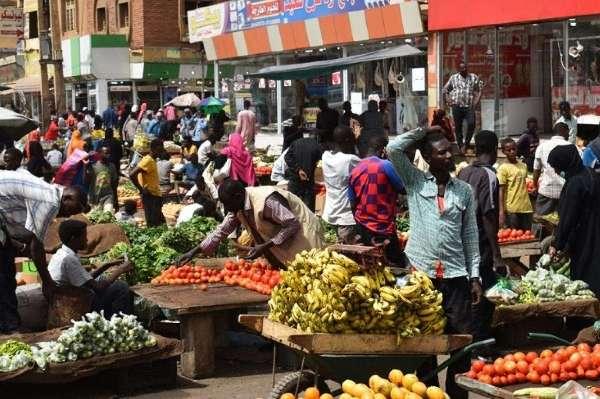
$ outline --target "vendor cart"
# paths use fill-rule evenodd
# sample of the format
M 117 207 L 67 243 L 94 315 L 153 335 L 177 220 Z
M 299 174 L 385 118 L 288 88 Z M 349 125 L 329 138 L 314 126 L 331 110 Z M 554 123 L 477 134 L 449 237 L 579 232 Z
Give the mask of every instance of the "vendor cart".
M 300 370 L 287 375 L 273 387 L 270 398 L 279 399 L 282 394 L 289 392 L 296 394 L 311 386 L 317 386 L 321 393 L 330 391 L 324 380 L 332 380 L 340 382 L 346 379 L 365 381 L 373 374 L 381 374 L 395 368 L 403 370 L 416 370 L 433 356 L 451 353 L 462 349 L 448 361 L 441 365 L 435 373 L 467 354 L 475 347 L 491 344 L 493 339 L 469 345 L 473 338 L 469 335 L 422 336 L 402 339 L 399 343 L 397 335 L 307 333 L 271 320 L 261 315 L 239 315 L 239 322 L 253 331 L 274 342 L 292 350 L 301 360 Z M 273 368 L 275 370 L 275 354 Z M 429 376 L 422 380 L 428 380 Z

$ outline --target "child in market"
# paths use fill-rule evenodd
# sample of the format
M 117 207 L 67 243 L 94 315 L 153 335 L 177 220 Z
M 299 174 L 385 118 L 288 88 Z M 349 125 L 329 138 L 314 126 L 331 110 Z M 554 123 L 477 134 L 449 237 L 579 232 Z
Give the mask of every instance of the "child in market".
M 133 305 L 132 297 L 126 282 L 117 279 L 132 269 L 132 264 L 128 261 L 121 263 L 121 261 L 107 263 L 90 273 L 83 267 L 77 252 L 87 246 L 87 226 L 83 221 L 68 218 L 59 225 L 59 237 L 63 245 L 52 257 L 48 266 L 48 270 L 53 280 L 59 285 L 68 285 L 90 289 L 95 293 L 92 303 L 92 310 L 98 311 L 103 310 L 106 318 L 110 318 L 114 314 L 121 312 L 131 314 Z M 102 275 L 109 267 L 119 264 L 108 276 Z
M 499 199 L 500 227 L 504 226 L 515 229 L 527 230 L 531 229 L 533 210 L 526 184 L 527 174 L 527 165 L 517 158 L 517 147 L 515 141 L 510 138 L 506 138 L 501 141 L 502 151 L 506 157 L 507 161 L 498 168 L 497 175 L 500 186 L 499 193 Z
M 135 224 L 136 222 L 134 217 L 137 210 L 137 206 L 136 201 L 132 200 L 126 200 L 123 205 L 120 209 L 115 215 L 116 221 L 124 223 Z

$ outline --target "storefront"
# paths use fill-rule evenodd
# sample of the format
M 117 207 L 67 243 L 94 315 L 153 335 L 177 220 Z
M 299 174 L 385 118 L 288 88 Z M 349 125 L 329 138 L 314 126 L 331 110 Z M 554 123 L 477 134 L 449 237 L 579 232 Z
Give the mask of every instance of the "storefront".
M 243 10 L 236 9 L 241 3 L 219 5 L 200 8 L 189 13 L 191 42 L 202 41 L 208 61 L 215 61 L 215 93 L 229 101 L 233 115 L 242 108 L 244 99 L 251 99 L 261 128 L 281 131 L 282 123 L 301 112 L 309 124 L 315 121 L 317 100 L 321 97 L 327 98 L 331 107 L 340 109 L 343 101 L 352 101 L 354 112 L 360 113 L 366 109 L 366 102 L 372 97 L 388 100 L 393 130 L 402 131 L 404 124 L 395 122 L 405 113 L 396 111 L 410 102 L 410 120 L 418 120 L 426 115 L 426 89 L 425 80 L 427 39 L 425 35 L 418 2 L 414 1 L 372 3 L 367 1 L 348 3 L 346 8 L 342 3 L 333 3 L 332 7 L 306 5 L 302 2 L 294 4 L 274 1 L 263 7 L 265 2 L 246 2 Z M 357 54 L 361 54 L 409 42 L 424 52 L 420 55 L 408 58 L 379 60 L 326 74 L 302 79 L 274 79 L 247 76 L 264 67 L 278 65 L 287 65 L 337 59 Z M 414 68 L 420 80 L 413 90 L 412 77 Z M 227 68 L 229 77 L 222 72 Z
M 441 89 L 451 74 L 455 73 L 459 61 L 466 60 L 470 71 L 478 75 L 484 83 L 480 115 L 481 128 L 497 131 L 501 136 L 519 134 L 525 129 L 527 117 L 536 117 L 541 128 L 548 133 L 558 116 L 558 104 L 564 100 L 569 101 L 575 113 L 581 115 L 590 113 L 600 115 L 600 2 L 576 2 L 565 0 L 542 3 L 526 3 L 510 0 L 500 3 L 483 0 L 472 1 L 460 0 L 449 1 L 429 0 L 429 29 L 432 37 L 436 42 L 434 81 L 430 80 L 429 89 L 435 100 L 429 104 L 437 108 L 442 102 Z M 458 13 L 460 9 L 478 11 Z

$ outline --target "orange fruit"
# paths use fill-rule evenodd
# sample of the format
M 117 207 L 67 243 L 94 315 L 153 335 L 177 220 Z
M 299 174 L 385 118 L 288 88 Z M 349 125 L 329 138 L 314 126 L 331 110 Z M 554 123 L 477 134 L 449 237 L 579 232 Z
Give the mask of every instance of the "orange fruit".
M 285 393 L 279 398 L 282 399 L 295 399 L 295 396 L 291 393 Z
M 320 394 L 319 390 L 315 387 L 311 387 L 307 389 L 306 390 L 304 394 L 304 399 L 318 399 L 320 398 Z
M 402 384 L 402 379 L 404 375 L 401 370 L 395 369 L 394 369 L 389 372 L 388 377 L 389 381 L 393 383 L 393 384 L 400 385 Z
M 321 395 L 319 399 L 334 399 L 334 398 L 331 394 L 327 393 L 325 393 Z
M 420 382 L 415 382 L 411 387 L 411 391 L 422 397 L 424 397 L 425 394 L 427 390 L 427 386 L 422 382 L 418 381 Z

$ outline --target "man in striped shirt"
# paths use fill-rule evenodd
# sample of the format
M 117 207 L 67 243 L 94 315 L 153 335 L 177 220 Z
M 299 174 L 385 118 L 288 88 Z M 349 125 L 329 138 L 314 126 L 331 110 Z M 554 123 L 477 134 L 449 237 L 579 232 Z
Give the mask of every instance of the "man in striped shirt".
M 43 242 L 47 228 L 57 215 L 68 217 L 89 209 L 87 205 L 87 199 L 77 188 L 71 187 L 65 188 L 49 184 L 25 171 L 0 171 L 0 333 L 8 333 L 14 331 L 18 328 L 20 321 L 17 308 L 15 269 L 15 255 L 29 256 L 33 261 L 41 277 L 45 296 L 49 299 L 52 294 L 55 284 L 48 273 Z

